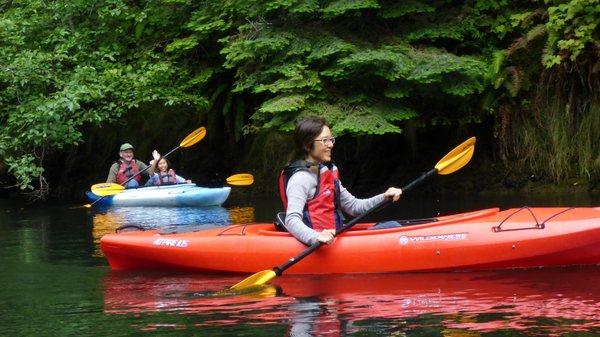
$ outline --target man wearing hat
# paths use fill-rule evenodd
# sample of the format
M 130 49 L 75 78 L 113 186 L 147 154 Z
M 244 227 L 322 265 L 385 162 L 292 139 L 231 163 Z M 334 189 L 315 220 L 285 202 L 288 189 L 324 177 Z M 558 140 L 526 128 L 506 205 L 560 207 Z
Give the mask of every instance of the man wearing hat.
M 148 167 L 145 163 L 134 159 L 134 148 L 130 143 L 125 143 L 121 145 L 119 153 L 120 159 L 110 167 L 106 183 L 115 183 L 123 185 L 126 182 L 125 188 L 134 188 L 140 185 L 141 176 L 140 171 L 147 178 L 153 174 L 153 169 Z

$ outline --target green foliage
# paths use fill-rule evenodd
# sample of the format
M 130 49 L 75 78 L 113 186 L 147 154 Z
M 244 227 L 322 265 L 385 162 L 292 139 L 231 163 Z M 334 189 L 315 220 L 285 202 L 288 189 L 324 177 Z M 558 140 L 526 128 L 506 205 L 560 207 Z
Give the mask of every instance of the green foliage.
M 335 134 L 339 135 L 347 133 L 362 134 L 375 134 L 396 133 L 401 132 L 400 128 L 393 123 L 395 122 L 405 120 L 416 117 L 417 113 L 413 110 L 401 107 L 393 107 L 383 104 L 363 105 L 349 104 L 342 102 L 333 104 L 321 102 L 316 102 L 307 106 L 301 116 L 324 116 L 333 126 L 332 130 Z M 294 125 L 286 125 L 291 130 Z
M 572 61 L 576 61 L 581 54 L 588 48 L 592 53 L 594 48 L 598 48 L 597 44 L 598 40 L 598 24 L 600 21 L 600 0 L 572 0 L 567 2 L 561 1 L 548 1 L 552 4 L 557 4 L 548 8 L 549 19 L 546 25 L 550 33 L 547 49 L 544 54 L 544 65 L 549 68 L 555 65 L 561 64 L 566 59 Z
M 394 19 L 413 14 L 424 13 L 432 13 L 436 11 L 435 7 L 421 1 L 411 0 L 405 1 L 393 2 L 379 11 L 379 15 L 383 18 L 388 19 Z
M 9 157 L 5 159 L 8 164 L 8 171 L 15 176 L 15 177 L 20 183 L 19 185 L 21 189 L 33 189 L 32 185 L 34 178 L 42 176 L 44 169 L 38 165 L 38 160 L 34 155 L 30 154 L 26 154 L 17 158 Z
M 596 76 L 598 35 L 597 23 L 600 19 L 599 1 L 575 1 L 547 1 L 548 7 L 535 3 L 515 3 L 511 10 L 493 20 L 492 31 L 505 40 L 504 48 L 491 51 L 491 64 L 489 76 L 494 85 L 494 91 L 488 91 L 485 107 L 496 114 L 495 134 L 501 149 L 500 154 L 508 169 L 521 174 L 527 172 L 538 177 L 548 177 L 549 181 L 559 182 L 577 178 L 599 180 L 596 150 L 587 139 L 598 139 L 598 133 L 589 125 L 597 125 L 596 120 L 599 82 Z
M 20 187 L 32 189 L 35 178 L 42 178 L 45 153 L 81 143 L 85 139 L 81 131 L 82 126 L 92 124 L 99 125 L 108 121 L 124 118 L 127 112 L 144 104 L 159 102 L 165 105 L 187 105 L 200 108 L 206 105 L 206 99 L 194 90 L 200 82 L 194 75 L 198 70 L 181 66 L 178 61 L 164 57 L 161 48 L 153 47 L 157 39 L 167 39 L 174 34 L 170 22 L 180 15 L 176 5 L 137 7 L 120 2 L 107 1 L 101 2 L 80 0 L 64 2 L 25 1 L 6 4 L 0 18 L 0 60 L 3 70 L 0 74 L 0 134 L 0 152 L 11 173 L 16 177 Z M 191 39 L 186 46 L 180 39 L 169 45 L 169 51 L 189 50 Z
M 321 10 L 325 18 L 333 18 L 338 16 L 352 14 L 356 15 L 360 15 L 360 10 L 371 9 L 376 9 L 380 7 L 377 0 L 334 0 Z
M 179 39 L 174 40 L 173 42 L 166 46 L 165 51 L 168 52 L 176 52 L 180 53 L 183 52 L 188 51 L 194 48 L 198 45 L 198 41 L 197 37 L 193 36 L 185 38 Z
M 317 63 L 322 64 L 331 60 L 338 56 L 342 56 L 356 50 L 356 46 L 335 36 L 322 36 L 312 44 L 305 61 L 309 64 L 313 64 Z
M 277 113 L 284 112 L 296 111 L 303 107 L 307 96 L 297 95 L 292 95 L 290 96 L 278 96 L 270 100 L 264 102 L 261 106 L 258 111 L 260 113 L 269 113 L 273 114 Z
M 537 105 L 534 109 L 544 108 L 544 119 L 539 119 L 516 115 L 512 124 L 512 132 L 510 156 L 511 164 L 517 169 L 539 177 L 548 177 L 554 182 L 576 181 L 577 179 L 596 180 L 600 179 L 600 130 L 600 105 L 592 104 L 590 113 L 586 114 L 574 133 L 564 126 L 570 124 L 564 106 L 557 105 L 555 100 L 551 99 L 551 101 Z
M 259 132 L 265 129 L 291 130 L 296 119 L 309 115 L 327 116 L 336 133 L 371 134 L 400 133 L 406 120 L 413 119 L 417 125 L 473 123 L 514 104 L 530 93 L 545 66 L 552 68 L 570 62 L 592 64 L 598 43 L 599 0 L 538 1 L 484 0 L 471 1 L 389 0 L 242 0 L 197 2 L 184 0 L 133 2 L 77 0 L 49 2 L 32 0 L 3 3 L 0 19 L 0 156 L 22 188 L 31 188 L 43 177 L 45 156 L 85 142 L 84 128 L 127 119 L 129 113 L 147 106 L 176 106 L 204 114 L 211 125 L 221 125 L 238 141 L 244 132 Z
M 417 108 L 425 97 L 434 101 L 445 102 L 452 96 L 465 97 L 483 91 L 489 79 L 487 61 L 484 54 L 457 54 L 434 44 L 427 45 L 419 41 L 418 47 L 406 43 L 415 32 L 425 27 L 417 27 L 415 20 L 405 20 L 404 16 L 409 14 L 420 15 L 442 25 L 464 26 L 462 21 L 448 22 L 442 18 L 445 6 L 416 1 L 403 3 L 366 1 L 334 1 L 324 4 L 319 11 L 310 11 L 311 15 L 280 11 L 296 6 L 296 1 L 272 2 L 261 10 L 259 6 L 253 6 L 253 16 L 238 14 L 247 21 L 237 27 L 237 34 L 224 37 L 220 41 L 223 45 L 221 52 L 225 59 L 224 67 L 236 69 L 234 91 L 239 94 L 261 94 L 262 102 L 251 117 L 253 126 L 245 129 L 277 128 L 288 130 L 296 118 L 311 114 L 321 114 L 332 118 L 332 124 L 343 121 L 337 131 L 361 134 L 378 134 L 401 131 L 402 120 L 419 117 Z M 411 111 L 400 118 L 395 118 L 394 110 Z M 361 29 L 337 29 L 344 25 L 361 25 Z M 477 29 L 469 27 L 461 30 L 462 36 Z M 230 6 L 233 22 L 237 11 Z M 385 31 L 384 26 L 395 26 L 395 30 Z M 278 8 L 277 16 L 272 16 L 272 8 Z M 428 116 L 437 114 L 429 109 Z M 367 16 L 356 18 L 358 14 Z

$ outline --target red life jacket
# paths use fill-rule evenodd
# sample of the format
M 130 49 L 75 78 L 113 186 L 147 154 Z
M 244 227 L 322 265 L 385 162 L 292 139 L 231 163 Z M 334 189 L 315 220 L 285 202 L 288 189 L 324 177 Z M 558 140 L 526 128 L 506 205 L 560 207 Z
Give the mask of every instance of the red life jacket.
M 121 184 L 125 183 L 128 179 L 135 175 L 134 179 L 139 183 L 141 179 L 140 175 L 138 175 L 139 171 L 137 162 L 134 158 L 128 165 L 122 159 L 116 162 L 119 163 L 119 167 L 118 172 L 116 176 L 116 183 Z
M 318 165 L 319 169 L 315 194 L 310 200 L 307 200 L 303 213 L 303 221 L 310 227 L 319 231 L 325 229 L 340 229 L 343 225 L 343 217 L 340 210 L 340 187 L 339 174 L 336 166 L 332 164 L 327 165 L 311 163 L 303 160 L 300 160 L 286 166 L 280 175 L 279 182 L 280 195 L 284 208 L 287 208 L 287 197 L 286 192 L 287 184 L 292 175 L 297 172 L 303 170 L 308 170 L 312 166 Z
M 173 169 L 169 169 L 165 174 L 158 172 L 159 179 L 155 182 L 155 185 L 162 185 L 162 184 L 166 185 L 170 185 L 177 184 L 177 177 Z

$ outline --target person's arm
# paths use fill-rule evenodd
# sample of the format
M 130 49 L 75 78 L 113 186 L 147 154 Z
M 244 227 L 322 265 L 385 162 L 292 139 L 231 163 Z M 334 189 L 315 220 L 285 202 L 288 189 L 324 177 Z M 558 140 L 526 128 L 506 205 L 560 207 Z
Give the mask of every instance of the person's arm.
M 109 171 L 106 182 L 109 183 L 116 183 L 116 176 L 118 172 L 118 167 L 119 167 L 117 163 L 113 163 L 109 169 Z
M 176 175 L 176 183 L 179 184 L 187 183 L 191 183 L 191 180 L 188 180 L 178 175 Z
M 355 197 L 340 183 L 340 205 L 343 211 L 348 214 L 352 216 L 356 216 L 364 213 L 385 199 L 384 193 L 375 196 L 367 199 L 359 199 Z
M 153 160 L 150 161 L 150 167 L 148 170 L 148 176 L 151 177 L 156 172 L 156 168 L 158 160 L 160 157 L 160 153 L 156 150 L 155 150 L 152 152 Z
M 158 174 L 154 173 L 156 174 L 152 174 L 146 183 L 145 186 L 154 186 L 158 178 Z
M 319 233 L 306 225 L 303 221 L 303 213 L 306 202 L 315 194 L 317 181 L 315 175 L 307 171 L 300 171 L 292 175 L 288 183 L 286 191 L 288 202 L 284 226 L 288 232 L 292 234 L 297 239 L 307 245 L 313 245 L 317 240 Z

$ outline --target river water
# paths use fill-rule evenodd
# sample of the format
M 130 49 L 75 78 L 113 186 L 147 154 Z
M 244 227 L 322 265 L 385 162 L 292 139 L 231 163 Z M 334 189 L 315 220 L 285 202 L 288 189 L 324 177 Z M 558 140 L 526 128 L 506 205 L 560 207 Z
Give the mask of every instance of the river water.
M 206 297 L 207 292 L 222 290 L 242 279 L 241 275 L 218 275 L 156 271 L 112 272 L 98 247 L 100 237 L 120 226 L 132 224 L 150 227 L 175 225 L 209 227 L 231 223 L 270 222 L 280 206 L 276 200 L 228 200 L 224 207 L 200 208 L 137 208 L 89 209 L 57 204 L 27 204 L 9 200 L 0 200 L 0 336 L 80 336 L 95 335 L 130 336 L 148 333 L 167 336 L 418 336 L 600 336 L 600 267 L 576 267 L 510 271 L 357 275 L 345 276 L 281 276 L 260 296 Z M 600 206 L 600 196 L 580 195 L 536 197 L 459 197 L 416 199 L 407 198 L 401 203 L 375 215 L 373 219 L 427 217 L 491 207 L 550 206 Z

